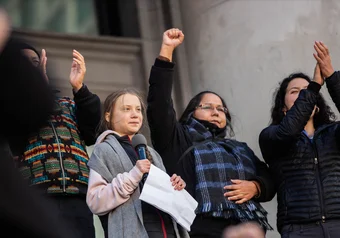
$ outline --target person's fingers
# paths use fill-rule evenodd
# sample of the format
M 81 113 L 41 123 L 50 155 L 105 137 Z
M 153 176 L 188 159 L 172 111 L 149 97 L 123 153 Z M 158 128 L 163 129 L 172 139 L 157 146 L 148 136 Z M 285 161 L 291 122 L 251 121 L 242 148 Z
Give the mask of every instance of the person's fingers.
M 46 51 L 47 50 L 43 49 L 41 51 L 41 58 L 47 57 L 46 56 Z
M 77 55 L 78 57 L 84 60 L 84 56 L 78 51 L 74 49 L 73 52 L 73 54 Z
M 182 31 L 180 31 L 179 34 L 179 38 L 182 42 L 184 38 L 184 35 Z
M 82 62 L 82 64 L 85 64 L 84 57 L 77 52 L 73 52 L 73 57 L 76 58 Z
M 237 204 L 241 204 L 249 200 L 246 198 L 242 198 L 242 199 L 235 202 Z
M 235 184 L 239 184 L 243 182 L 243 180 L 235 179 L 231 179 L 231 182 Z
M 170 180 L 172 183 L 177 176 L 176 174 L 173 174 L 170 179 Z
M 234 196 L 228 197 L 228 200 L 233 201 L 243 199 L 243 196 L 241 195 L 236 195 Z
M 316 60 L 319 64 L 323 63 L 322 59 L 315 53 L 313 53 L 313 55 Z
M 238 185 L 228 185 L 224 187 L 224 189 L 229 190 L 235 190 L 240 189 L 240 186 Z
M 320 58 L 324 58 L 324 55 L 320 48 L 319 48 L 317 43 L 314 44 L 314 49 L 315 49 L 317 53 Z
M 224 196 L 229 197 L 236 196 L 242 193 L 238 190 L 234 190 L 236 191 L 231 191 L 224 193 Z
M 80 66 L 82 63 L 79 59 L 75 58 L 73 58 L 73 61 L 76 62 L 77 66 Z
M 182 177 L 178 176 L 173 180 L 172 185 L 174 186 L 180 182 L 181 178 Z
M 183 179 L 181 179 L 178 181 L 179 182 L 175 184 L 174 189 L 177 190 L 182 190 L 186 185 Z
M 320 43 L 324 48 L 327 54 L 329 54 L 329 49 L 328 48 L 324 43 L 320 41 Z
M 323 44 L 319 41 L 320 42 L 316 42 L 316 44 L 323 54 L 324 55 L 326 56 L 328 54 L 327 49 L 324 44 Z

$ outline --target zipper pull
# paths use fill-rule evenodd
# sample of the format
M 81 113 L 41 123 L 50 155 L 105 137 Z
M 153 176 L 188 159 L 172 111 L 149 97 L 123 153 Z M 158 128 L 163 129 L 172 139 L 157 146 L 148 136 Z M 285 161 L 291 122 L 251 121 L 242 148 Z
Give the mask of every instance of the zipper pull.
M 317 164 L 318 164 L 318 160 L 315 156 L 314 163 Z

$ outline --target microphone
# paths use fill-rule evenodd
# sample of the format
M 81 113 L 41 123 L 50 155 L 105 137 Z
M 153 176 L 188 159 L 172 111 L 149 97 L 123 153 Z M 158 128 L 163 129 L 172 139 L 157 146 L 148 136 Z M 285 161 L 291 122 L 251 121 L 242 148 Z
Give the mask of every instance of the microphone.
M 147 159 L 146 153 L 146 149 L 147 143 L 146 138 L 141 134 L 136 134 L 132 139 L 132 145 L 135 149 L 138 155 L 139 159 Z
M 135 135 L 134 135 L 131 142 L 133 147 L 134 147 L 138 155 L 138 157 L 140 160 L 147 159 L 146 150 L 147 142 L 145 137 L 141 134 L 137 134 Z M 148 173 L 145 173 L 143 176 L 143 181 L 145 181 L 145 180 L 148 175 Z

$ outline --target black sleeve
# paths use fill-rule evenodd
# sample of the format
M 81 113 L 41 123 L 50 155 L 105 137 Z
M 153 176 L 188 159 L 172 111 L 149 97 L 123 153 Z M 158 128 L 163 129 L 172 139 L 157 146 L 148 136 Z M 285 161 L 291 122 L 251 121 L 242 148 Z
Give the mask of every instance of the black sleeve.
M 74 99 L 76 106 L 76 116 L 80 132 L 87 146 L 95 144 L 96 139 L 96 131 L 100 121 L 101 117 L 101 105 L 99 97 L 97 95 L 90 92 L 86 85 L 83 85 L 81 89 L 76 93 L 74 95 Z
M 340 73 L 339 71 L 335 71 L 330 77 L 325 80 L 326 82 L 327 88 L 331 97 L 337 108 L 340 113 Z
M 178 162 L 177 167 L 178 165 L 177 169 L 178 173 L 185 182 L 186 184 L 186 188 L 185 188 L 195 199 L 195 190 L 196 180 L 195 163 L 194 156 L 191 151 L 190 153 L 181 160 Z
M 253 159 L 256 169 L 256 176 L 255 176 L 249 180 L 257 181 L 259 183 L 261 192 L 259 197 L 254 199 L 259 202 L 266 202 L 272 200 L 276 193 L 274 181 L 271 176 L 270 171 L 267 164 L 259 159 L 251 149 L 246 145 L 246 147 L 250 154 Z
M 0 56 L 0 69 L 1 75 L 0 80 L 1 84 L 0 103 L 1 112 L 0 127 L 0 134 L 6 138 L 10 143 L 12 148 L 13 144 L 22 150 L 29 134 L 38 130 L 47 120 L 50 114 L 53 110 L 54 100 L 54 94 L 46 81 L 40 71 L 29 62 L 27 58 L 23 56 L 20 50 L 20 41 L 11 39 L 8 42 Z
M 174 71 L 174 63 L 169 62 L 158 59 L 156 59 L 155 63 L 150 72 L 149 84 L 149 88 L 147 100 L 148 105 L 147 110 L 147 117 L 150 129 L 152 144 L 155 149 L 162 157 L 165 168 L 169 174 L 178 173 L 178 161 L 184 151 L 193 144 L 187 134 L 185 129 L 182 124 L 178 122 L 176 116 L 171 95 L 172 91 Z
M 177 122 L 176 115 L 173 105 L 172 97 L 171 96 L 173 83 L 174 69 L 174 64 L 170 62 L 163 61 L 156 58 L 154 65 L 151 70 L 149 81 L 149 88 L 147 100 L 148 107 L 147 108 L 147 117 L 150 129 L 151 137 L 153 145 L 157 151 L 162 151 L 171 141 L 174 137 Z
M 337 108 L 340 113 L 340 73 L 339 71 L 335 71 L 330 77 L 325 80 L 326 82 L 327 88 L 331 97 Z M 340 126 L 338 125 L 337 125 L 335 133 L 335 135 L 338 141 L 340 140 Z
M 321 86 L 315 82 L 311 82 L 306 90 L 301 90 L 299 96 L 290 110 L 286 114 L 279 125 L 272 125 L 268 127 L 261 131 L 259 138 L 259 143 L 262 154 L 265 161 L 269 163 L 270 159 L 275 159 L 272 155 L 273 152 L 277 153 L 288 148 L 284 145 L 289 145 L 296 142 L 296 141 L 300 136 L 315 107 Z

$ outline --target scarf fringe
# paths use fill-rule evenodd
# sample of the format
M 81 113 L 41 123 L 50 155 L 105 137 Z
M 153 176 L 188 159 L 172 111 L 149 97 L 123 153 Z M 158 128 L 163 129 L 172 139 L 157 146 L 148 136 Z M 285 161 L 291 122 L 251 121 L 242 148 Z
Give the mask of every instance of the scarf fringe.
M 209 214 L 214 217 L 222 217 L 227 219 L 231 218 L 243 222 L 248 222 L 253 221 L 257 222 L 266 230 L 273 230 L 272 226 L 268 223 L 267 216 L 267 211 L 260 205 L 253 202 L 247 202 L 242 204 L 238 204 L 225 202 L 218 205 L 212 205 L 211 203 L 207 204 L 200 204 L 196 209 L 196 213 L 202 213 Z

